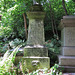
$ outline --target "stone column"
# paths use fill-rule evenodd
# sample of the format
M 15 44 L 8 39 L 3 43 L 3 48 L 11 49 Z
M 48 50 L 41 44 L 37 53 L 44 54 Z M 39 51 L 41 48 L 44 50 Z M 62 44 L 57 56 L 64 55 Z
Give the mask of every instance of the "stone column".
M 61 21 L 60 27 L 61 29 L 61 34 L 62 48 L 61 46 L 62 52 L 62 56 L 59 56 L 59 62 L 60 68 L 64 67 L 64 72 L 75 72 L 75 16 L 64 16 L 62 20 Z
M 30 12 L 27 12 L 27 15 L 29 19 L 29 23 L 28 36 L 27 44 L 24 49 L 24 56 L 22 60 L 23 70 L 25 73 L 26 68 L 30 70 L 31 71 L 38 69 L 49 68 L 50 66 L 49 60 L 50 60 L 48 56 L 48 51 L 46 47 L 44 45 L 45 41 L 44 32 L 44 25 L 43 21 L 45 17 L 45 12 L 43 12 L 43 9 L 41 5 L 33 5 L 30 10 Z

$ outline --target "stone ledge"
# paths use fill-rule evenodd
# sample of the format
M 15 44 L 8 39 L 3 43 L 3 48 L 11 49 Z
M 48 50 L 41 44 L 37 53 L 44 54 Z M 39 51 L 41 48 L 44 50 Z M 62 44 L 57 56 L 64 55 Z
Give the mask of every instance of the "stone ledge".
M 59 65 L 62 66 L 75 66 L 75 56 L 59 56 Z
M 75 16 L 63 16 L 63 19 L 75 19 Z
M 45 14 L 47 13 L 43 12 L 27 12 L 27 15 L 29 19 L 44 19 L 45 18 Z
M 45 48 L 37 47 L 32 47 L 34 48 L 28 47 L 30 48 L 24 48 L 24 56 L 33 56 L 37 57 L 35 56 L 44 57 L 46 56 L 47 58 L 48 54 L 48 49 L 44 47 Z
M 75 27 L 75 16 L 64 16 L 62 20 L 61 18 L 61 22 L 59 26 L 58 27 L 59 29 L 63 29 L 65 27 Z

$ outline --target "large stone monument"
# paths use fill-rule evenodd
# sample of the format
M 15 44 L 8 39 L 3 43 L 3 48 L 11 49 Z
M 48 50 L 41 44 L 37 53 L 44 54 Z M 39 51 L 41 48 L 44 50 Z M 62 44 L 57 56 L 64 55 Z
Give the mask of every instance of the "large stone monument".
M 60 68 L 64 68 L 64 72 L 75 72 L 75 16 L 64 16 L 62 20 L 61 21 L 60 27 L 61 29 L 61 34 L 62 48 L 61 46 L 62 52 L 62 56 L 59 56 L 59 62 Z
M 50 63 L 49 59 L 50 60 L 48 56 L 48 51 L 46 47 L 44 46 L 45 42 L 44 33 L 44 21 L 43 23 L 45 16 L 45 12 L 43 12 L 43 9 L 41 5 L 37 4 L 36 4 L 31 7 L 29 12 L 27 12 L 27 15 L 29 19 L 29 23 L 28 36 L 27 44 L 24 49 L 24 57 L 22 58 L 22 62 L 23 70 L 25 73 L 26 69 L 30 69 L 28 70 L 31 71 L 38 69 L 49 68 L 50 66 L 50 65 L 49 61 Z

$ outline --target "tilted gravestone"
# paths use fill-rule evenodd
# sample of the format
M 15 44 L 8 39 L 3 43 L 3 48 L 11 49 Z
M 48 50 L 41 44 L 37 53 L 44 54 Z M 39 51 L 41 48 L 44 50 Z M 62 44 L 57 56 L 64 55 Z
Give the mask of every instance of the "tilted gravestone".
M 22 58 L 22 62 L 23 70 L 25 73 L 26 69 L 30 69 L 28 70 L 31 71 L 38 69 L 49 68 L 50 66 L 50 60 L 48 56 L 48 51 L 46 47 L 44 46 L 45 42 L 44 33 L 44 21 L 43 23 L 45 16 L 45 12 L 43 12 L 43 10 L 42 6 L 38 4 L 39 5 L 36 4 L 31 7 L 29 12 L 27 12 L 27 15 L 29 19 L 29 23 L 28 36 L 27 44 L 24 49 L 24 57 Z
M 62 52 L 62 56 L 59 56 L 59 62 L 60 68 L 64 68 L 64 72 L 75 72 L 75 16 L 64 16 L 62 20 L 61 21 L 60 27 L 61 29 L 61 34 L 62 48 L 61 46 Z

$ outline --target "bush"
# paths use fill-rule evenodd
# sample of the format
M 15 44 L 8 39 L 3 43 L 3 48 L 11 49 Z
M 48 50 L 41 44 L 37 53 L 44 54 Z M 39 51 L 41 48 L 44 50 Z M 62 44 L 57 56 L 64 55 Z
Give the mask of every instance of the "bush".
M 56 63 L 58 63 L 58 55 L 60 54 L 60 50 L 61 42 L 55 34 L 53 39 L 52 37 L 52 39 L 47 41 L 46 44 L 46 45 L 48 49 L 48 56 L 50 57 L 51 65 L 52 66 Z

